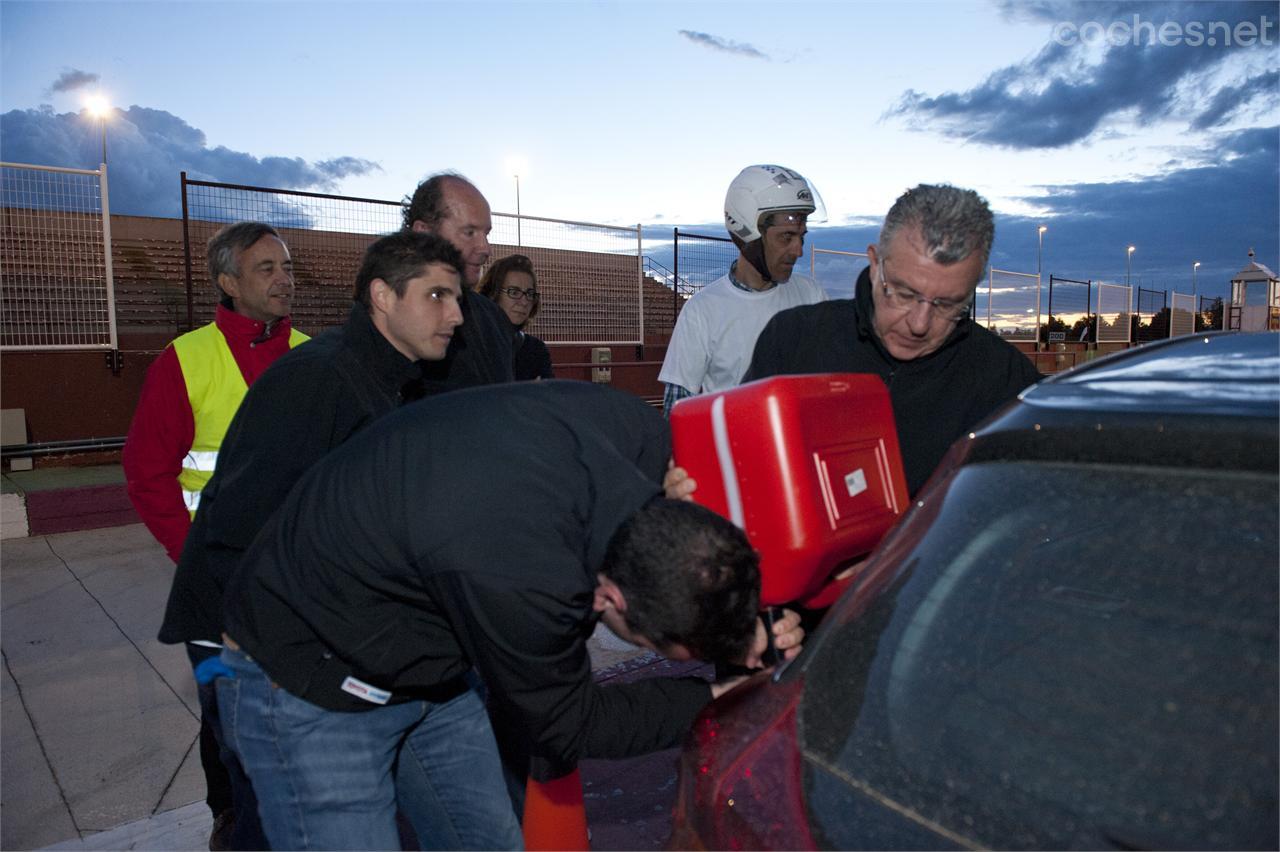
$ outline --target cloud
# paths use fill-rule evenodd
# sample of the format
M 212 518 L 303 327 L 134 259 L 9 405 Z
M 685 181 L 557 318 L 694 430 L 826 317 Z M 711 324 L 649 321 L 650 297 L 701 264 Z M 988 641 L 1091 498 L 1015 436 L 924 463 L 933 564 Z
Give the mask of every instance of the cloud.
M 1233 113 L 1250 102 L 1257 95 L 1270 96 L 1274 101 L 1280 82 L 1280 71 L 1274 70 L 1248 79 L 1238 86 L 1226 87 L 1218 90 L 1204 110 L 1192 123 L 1192 128 L 1196 130 L 1206 130 L 1221 123 Z
M 99 82 L 100 74 L 73 69 L 68 69 L 61 74 L 47 90 L 49 95 L 73 91 Z
M 1035 228 L 1042 223 L 1050 226 L 1045 238 L 1045 272 L 1070 278 L 1123 282 L 1126 244 L 1138 246 L 1133 259 L 1134 280 L 1146 288 L 1189 290 L 1191 263 L 1202 261 L 1198 276 L 1200 291 L 1224 295 L 1228 279 L 1247 262 L 1247 250 L 1255 247 L 1261 260 L 1272 264 L 1280 250 L 1280 126 L 1237 131 L 1203 154 L 1203 163 L 1164 174 L 1117 182 L 1043 186 L 1021 200 L 1048 211 L 1048 217 L 997 216 L 997 240 L 991 263 L 1000 268 L 1034 272 Z
M 770 56 L 752 45 L 726 39 L 706 33 L 681 29 L 678 34 L 695 43 L 715 50 L 755 59 L 770 61 Z
M 259 156 L 221 146 L 209 147 L 204 133 L 169 112 L 133 105 L 127 110 L 116 109 L 106 123 L 111 206 L 114 213 L 169 217 L 181 215 L 179 172 L 187 171 L 189 179 L 331 193 L 339 188 L 342 179 L 382 170 L 376 162 L 347 155 L 311 163 L 299 157 Z M 0 146 L 9 162 L 95 169 L 101 157 L 99 123 L 84 113 L 55 113 L 50 106 L 12 111 L 0 114 Z
M 1034 57 L 998 70 L 970 90 L 934 95 L 908 89 L 884 117 L 904 119 L 910 128 L 931 130 L 985 144 L 1011 148 L 1056 148 L 1084 140 L 1122 113 L 1131 113 L 1138 125 L 1145 126 L 1181 115 L 1198 130 L 1216 126 L 1255 97 L 1274 94 L 1274 74 L 1265 74 L 1216 90 L 1207 104 L 1195 93 L 1214 75 L 1236 74 L 1242 57 L 1262 55 L 1273 66 L 1277 25 L 1274 3 L 1150 3 L 1042 2 L 1023 4 L 1005 0 L 1001 5 L 1006 17 L 1049 24 L 1051 38 Z M 1258 29 L 1264 20 L 1271 22 L 1268 32 L 1255 33 L 1254 44 L 1210 47 L 1205 41 L 1217 23 L 1239 33 L 1239 24 L 1250 23 Z M 1177 25 L 1178 38 L 1159 36 L 1162 24 Z M 1105 45 L 1107 28 L 1117 26 L 1115 43 Z

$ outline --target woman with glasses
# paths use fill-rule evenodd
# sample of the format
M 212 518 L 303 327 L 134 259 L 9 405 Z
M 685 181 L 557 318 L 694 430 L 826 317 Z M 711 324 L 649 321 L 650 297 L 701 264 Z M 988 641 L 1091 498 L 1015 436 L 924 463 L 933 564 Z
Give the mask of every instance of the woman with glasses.
M 479 285 L 479 293 L 496 302 L 504 312 L 516 331 L 513 367 L 516 381 L 554 377 L 550 354 L 544 342 L 524 331 L 525 326 L 537 315 L 540 305 L 540 295 L 537 290 L 534 270 L 529 257 L 519 254 L 512 254 L 493 263 Z

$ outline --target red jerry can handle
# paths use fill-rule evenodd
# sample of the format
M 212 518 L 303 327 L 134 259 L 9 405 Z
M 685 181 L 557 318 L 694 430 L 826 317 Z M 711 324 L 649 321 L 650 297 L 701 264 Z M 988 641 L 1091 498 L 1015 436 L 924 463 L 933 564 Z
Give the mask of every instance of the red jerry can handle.
M 583 850 L 590 850 L 580 772 L 576 767 L 570 774 L 545 782 L 528 779 L 523 819 L 523 835 L 526 850 Z

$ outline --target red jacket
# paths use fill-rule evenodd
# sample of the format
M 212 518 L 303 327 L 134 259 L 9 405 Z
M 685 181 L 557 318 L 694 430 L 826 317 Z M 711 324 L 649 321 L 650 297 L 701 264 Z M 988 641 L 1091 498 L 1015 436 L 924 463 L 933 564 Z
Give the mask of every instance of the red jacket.
M 148 528 L 176 563 L 179 557 L 191 522 L 178 482 L 183 460 L 192 445 L 195 432 L 195 422 L 179 360 L 173 346 L 169 344 L 149 368 L 125 443 L 122 460 L 129 496 L 136 510 Z M 261 339 L 267 326 L 219 305 L 214 323 L 222 333 L 247 385 L 251 385 L 276 359 L 288 351 L 291 326 L 290 317 L 281 318 L 271 329 L 269 338 Z

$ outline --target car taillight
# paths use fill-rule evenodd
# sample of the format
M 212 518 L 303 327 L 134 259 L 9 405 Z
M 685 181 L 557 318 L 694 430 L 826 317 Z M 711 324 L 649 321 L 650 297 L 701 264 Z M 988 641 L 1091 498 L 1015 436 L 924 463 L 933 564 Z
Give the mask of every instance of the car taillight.
M 796 733 L 796 711 L 802 692 L 802 679 L 786 684 L 771 683 L 768 675 L 762 675 L 713 703 L 700 715 L 681 756 L 680 785 L 673 823 L 671 848 L 738 849 L 815 849 L 804 807 L 802 789 L 802 759 Z

